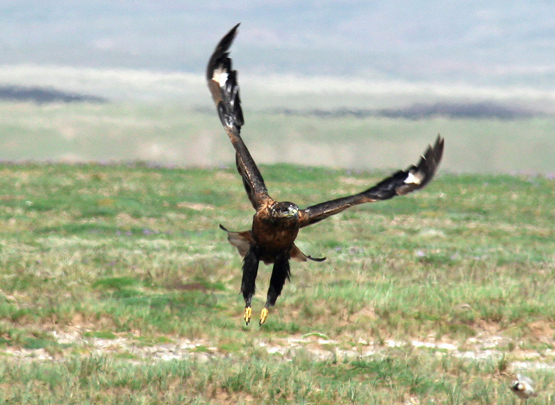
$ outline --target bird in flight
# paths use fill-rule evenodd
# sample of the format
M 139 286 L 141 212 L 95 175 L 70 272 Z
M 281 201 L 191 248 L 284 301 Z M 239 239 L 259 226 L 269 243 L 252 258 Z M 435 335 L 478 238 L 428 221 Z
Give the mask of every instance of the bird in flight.
M 340 212 L 354 205 L 385 200 L 423 188 L 432 179 L 441 160 L 444 146 L 444 139 L 438 136 L 434 145 L 427 148 L 417 165 L 409 167 L 406 171 L 399 171 L 370 188 L 360 193 L 328 201 L 301 209 L 294 203 L 287 201 L 279 202 L 270 197 L 262 176 L 240 134 L 244 121 L 241 105 L 236 71 L 232 69 L 232 62 L 229 56 L 229 49 L 235 37 L 239 23 L 221 39 L 210 59 L 206 71 L 208 86 L 214 100 L 220 120 L 236 152 L 236 165 L 248 197 L 255 211 L 251 229 L 243 232 L 232 232 L 220 225 L 228 234 L 228 241 L 236 247 L 243 258 L 241 291 L 245 300 L 244 321 L 249 325 L 252 314 L 252 299 L 255 292 L 255 284 L 260 260 L 266 264 L 273 264 L 273 268 L 265 305 L 261 312 L 259 325 L 264 324 L 269 313 L 269 309 L 274 306 L 286 281 L 290 276 L 290 259 L 298 261 L 314 260 L 322 261 L 326 258 L 314 258 L 301 252 L 294 242 L 301 228 L 311 225 Z

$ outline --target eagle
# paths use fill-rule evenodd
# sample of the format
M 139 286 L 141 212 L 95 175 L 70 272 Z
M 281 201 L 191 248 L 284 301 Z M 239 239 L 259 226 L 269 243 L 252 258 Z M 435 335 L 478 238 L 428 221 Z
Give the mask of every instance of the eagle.
M 237 71 L 232 69 L 232 62 L 229 56 L 229 49 L 236 35 L 239 23 L 219 42 L 208 63 L 206 74 L 209 89 L 216 106 L 220 120 L 236 152 L 236 166 L 251 204 L 255 211 L 251 229 L 243 232 L 233 232 L 220 225 L 221 229 L 227 232 L 229 241 L 238 251 L 243 258 L 241 290 L 245 302 L 244 319 L 247 326 L 250 322 L 252 315 L 252 300 L 260 261 L 273 266 L 266 302 L 261 312 L 259 324 L 261 326 L 266 322 L 270 308 L 274 306 L 281 293 L 286 280 L 290 278 L 290 260 L 301 261 L 322 261 L 326 258 L 314 258 L 303 253 L 294 243 L 300 229 L 317 223 L 354 205 L 385 200 L 410 193 L 426 186 L 434 176 L 442 157 L 444 146 L 444 140 L 439 134 L 434 145 L 427 148 L 417 165 L 411 166 L 405 171 L 398 171 L 370 188 L 358 194 L 335 199 L 300 209 L 295 203 L 287 201 L 276 201 L 270 195 L 260 172 L 240 134 L 244 121 L 240 98 Z

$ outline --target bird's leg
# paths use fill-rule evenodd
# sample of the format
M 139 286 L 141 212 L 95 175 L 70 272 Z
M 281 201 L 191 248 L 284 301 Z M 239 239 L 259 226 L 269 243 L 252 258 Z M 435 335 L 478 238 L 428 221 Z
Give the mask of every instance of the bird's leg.
M 259 256 L 256 249 L 253 245 L 244 257 L 243 266 L 243 272 L 241 289 L 245 302 L 245 306 L 244 319 L 247 326 L 250 322 L 252 311 L 251 303 L 255 290 L 255 283 L 257 275 L 259 263 Z
M 280 255 L 275 260 L 272 273 L 265 306 L 261 312 L 259 326 L 263 325 L 268 317 L 270 307 L 274 306 L 279 295 L 280 295 L 285 282 L 290 276 L 289 255 Z

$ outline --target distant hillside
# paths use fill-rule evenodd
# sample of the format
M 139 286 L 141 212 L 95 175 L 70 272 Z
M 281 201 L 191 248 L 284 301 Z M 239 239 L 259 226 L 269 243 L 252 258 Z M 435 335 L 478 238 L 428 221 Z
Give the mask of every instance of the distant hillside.
M 308 115 L 326 117 L 331 117 L 352 116 L 362 118 L 373 116 L 380 117 L 399 118 L 418 119 L 434 117 L 438 116 L 450 118 L 469 118 L 473 119 L 490 118 L 506 119 L 527 118 L 540 114 L 524 108 L 507 106 L 490 102 L 464 103 L 454 103 L 440 102 L 432 104 L 417 103 L 408 107 L 400 108 L 376 109 L 368 109 L 304 110 L 282 109 L 276 111 L 288 115 Z
M 471 103 L 443 103 L 428 104 L 418 103 L 406 108 L 379 110 L 377 115 L 395 118 L 399 117 L 416 119 L 437 116 L 442 116 L 452 118 L 493 118 L 506 119 L 525 118 L 537 115 L 529 110 L 518 107 L 511 107 L 491 102 Z
M 68 103 L 73 102 L 82 102 L 103 103 L 108 101 L 104 98 L 96 96 L 78 94 L 74 94 L 57 90 L 52 88 L 38 87 L 30 87 L 9 85 L 7 86 L 0 86 L 0 100 L 19 101 L 31 101 L 40 104 L 58 102 Z

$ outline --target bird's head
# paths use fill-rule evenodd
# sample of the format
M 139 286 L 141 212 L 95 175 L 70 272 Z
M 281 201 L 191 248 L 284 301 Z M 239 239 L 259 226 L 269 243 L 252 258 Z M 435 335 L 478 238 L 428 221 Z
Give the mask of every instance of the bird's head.
M 284 218 L 289 219 L 294 218 L 298 218 L 299 209 L 298 206 L 290 202 L 277 202 L 271 209 L 273 218 Z

